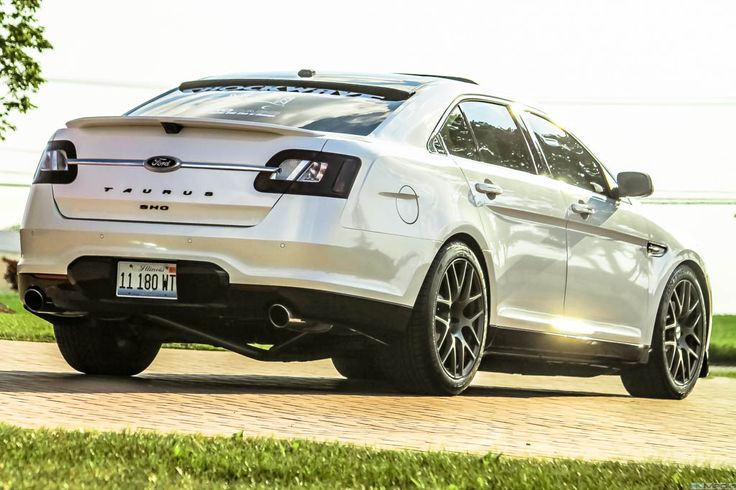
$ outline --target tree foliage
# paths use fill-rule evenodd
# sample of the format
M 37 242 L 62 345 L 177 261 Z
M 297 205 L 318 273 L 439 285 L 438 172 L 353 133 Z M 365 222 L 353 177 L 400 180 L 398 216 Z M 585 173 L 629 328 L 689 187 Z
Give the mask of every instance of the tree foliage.
M 15 129 L 8 119 L 13 112 L 24 113 L 35 107 L 31 102 L 30 95 L 36 92 L 45 80 L 42 78 L 40 66 L 33 56 L 53 47 L 44 36 L 44 29 L 39 25 L 35 16 L 40 4 L 40 0 L 0 0 L 0 139 L 4 139 L 7 132 Z

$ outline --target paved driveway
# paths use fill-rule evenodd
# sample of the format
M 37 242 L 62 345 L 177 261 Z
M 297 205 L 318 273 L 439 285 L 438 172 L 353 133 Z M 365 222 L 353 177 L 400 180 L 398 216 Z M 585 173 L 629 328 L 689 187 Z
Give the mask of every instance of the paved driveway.
M 341 380 L 328 361 L 305 363 L 262 363 L 224 352 L 164 350 L 150 369 L 137 378 L 118 379 L 77 375 L 66 366 L 53 344 L 0 341 L 0 421 L 28 427 L 96 428 L 104 430 L 133 429 L 228 434 L 242 430 L 245 434 L 334 440 L 392 448 L 439 449 L 553 457 L 579 457 L 591 459 L 649 459 L 736 465 L 736 380 L 724 378 L 701 380 L 694 393 L 683 402 L 628 398 L 617 377 L 592 378 L 536 377 L 482 373 L 464 396 L 451 398 L 404 396 L 386 388 Z

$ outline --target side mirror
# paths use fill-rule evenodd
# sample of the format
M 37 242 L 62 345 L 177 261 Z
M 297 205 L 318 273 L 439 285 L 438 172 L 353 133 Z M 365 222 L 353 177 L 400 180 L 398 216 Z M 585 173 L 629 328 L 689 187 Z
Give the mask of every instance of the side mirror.
M 651 178 L 648 174 L 639 172 L 622 172 L 617 175 L 618 193 L 617 191 L 618 197 L 645 197 L 651 195 L 653 192 L 653 186 Z

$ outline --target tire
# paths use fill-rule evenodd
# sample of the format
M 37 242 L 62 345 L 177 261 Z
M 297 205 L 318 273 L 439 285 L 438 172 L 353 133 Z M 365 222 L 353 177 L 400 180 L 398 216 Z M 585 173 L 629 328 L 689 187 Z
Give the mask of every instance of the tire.
M 674 271 L 665 288 L 660 302 L 653 333 L 650 356 L 647 363 L 622 371 L 621 378 L 625 388 L 631 396 L 639 397 L 669 399 L 684 399 L 693 389 L 699 376 L 705 356 L 705 338 L 707 333 L 708 315 L 703 294 L 698 277 L 689 266 L 680 266 Z
M 471 383 L 478 369 L 486 344 L 488 317 L 488 297 L 483 269 L 473 251 L 462 242 L 451 242 L 442 248 L 430 267 L 415 304 L 410 322 L 403 337 L 382 353 L 381 362 L 388 377 L 403 391 L 420 394 L 443 395 L 456 395 L 464 391 Z
M 381 366 L 378 361 L 374 352 L 362 352 L 350 357 L 347 356 L 333 357 L 332 360 L 333 365 L 340 375 L 350 380 L 386 380 Z
M 54 324 L 54 330 L 58 347 L 63 357 L 72 368 L 83 373 L 93 375 L 130 376 L 140 373 L 152 363 L 161 347 L 160 341 L 138 335 L 130 326 L 122 322 L 107 322 L 94 319 L 79 322 Z

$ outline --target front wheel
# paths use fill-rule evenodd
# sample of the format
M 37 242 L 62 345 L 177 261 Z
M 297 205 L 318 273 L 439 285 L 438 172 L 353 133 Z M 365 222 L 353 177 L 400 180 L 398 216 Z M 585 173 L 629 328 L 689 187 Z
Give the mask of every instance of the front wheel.
M 708 314 L 699 280 L 691 268 L 687 266 L 680 266 L 670 277 L 661 300 L 653 334 L 650 358 L 647 364 L 638 366 L 622 371 L 621 378 L 626 389 L 632 396 L 654 398 L 683 399 L 692 391 L 700 374 L 705 355 L 705 345 L 708 321 Z
M 138 374 L 147 368 L 155 358 L 161 347 L 161 341 L 140 335 L 128 324 L 118 321 L 103 321 L 95 319 L 88 319 L 80 322 L 54 324 L 54 329 L 58 347 L 63 357 L 72 368 L 85 374 L 127 376 Z
M 403 337 L 383 353 L 387 374 L 402 390 L 422 394 L 455 395 L 465 390 L 470 384 L 478 369 L 485 348 L 488 322 L 488 298 L 483 270 L 477 257 L 468 246 L 460 242 L 452 242 L 442 248 L 430 268 L 419 294 L 407 331 Z

